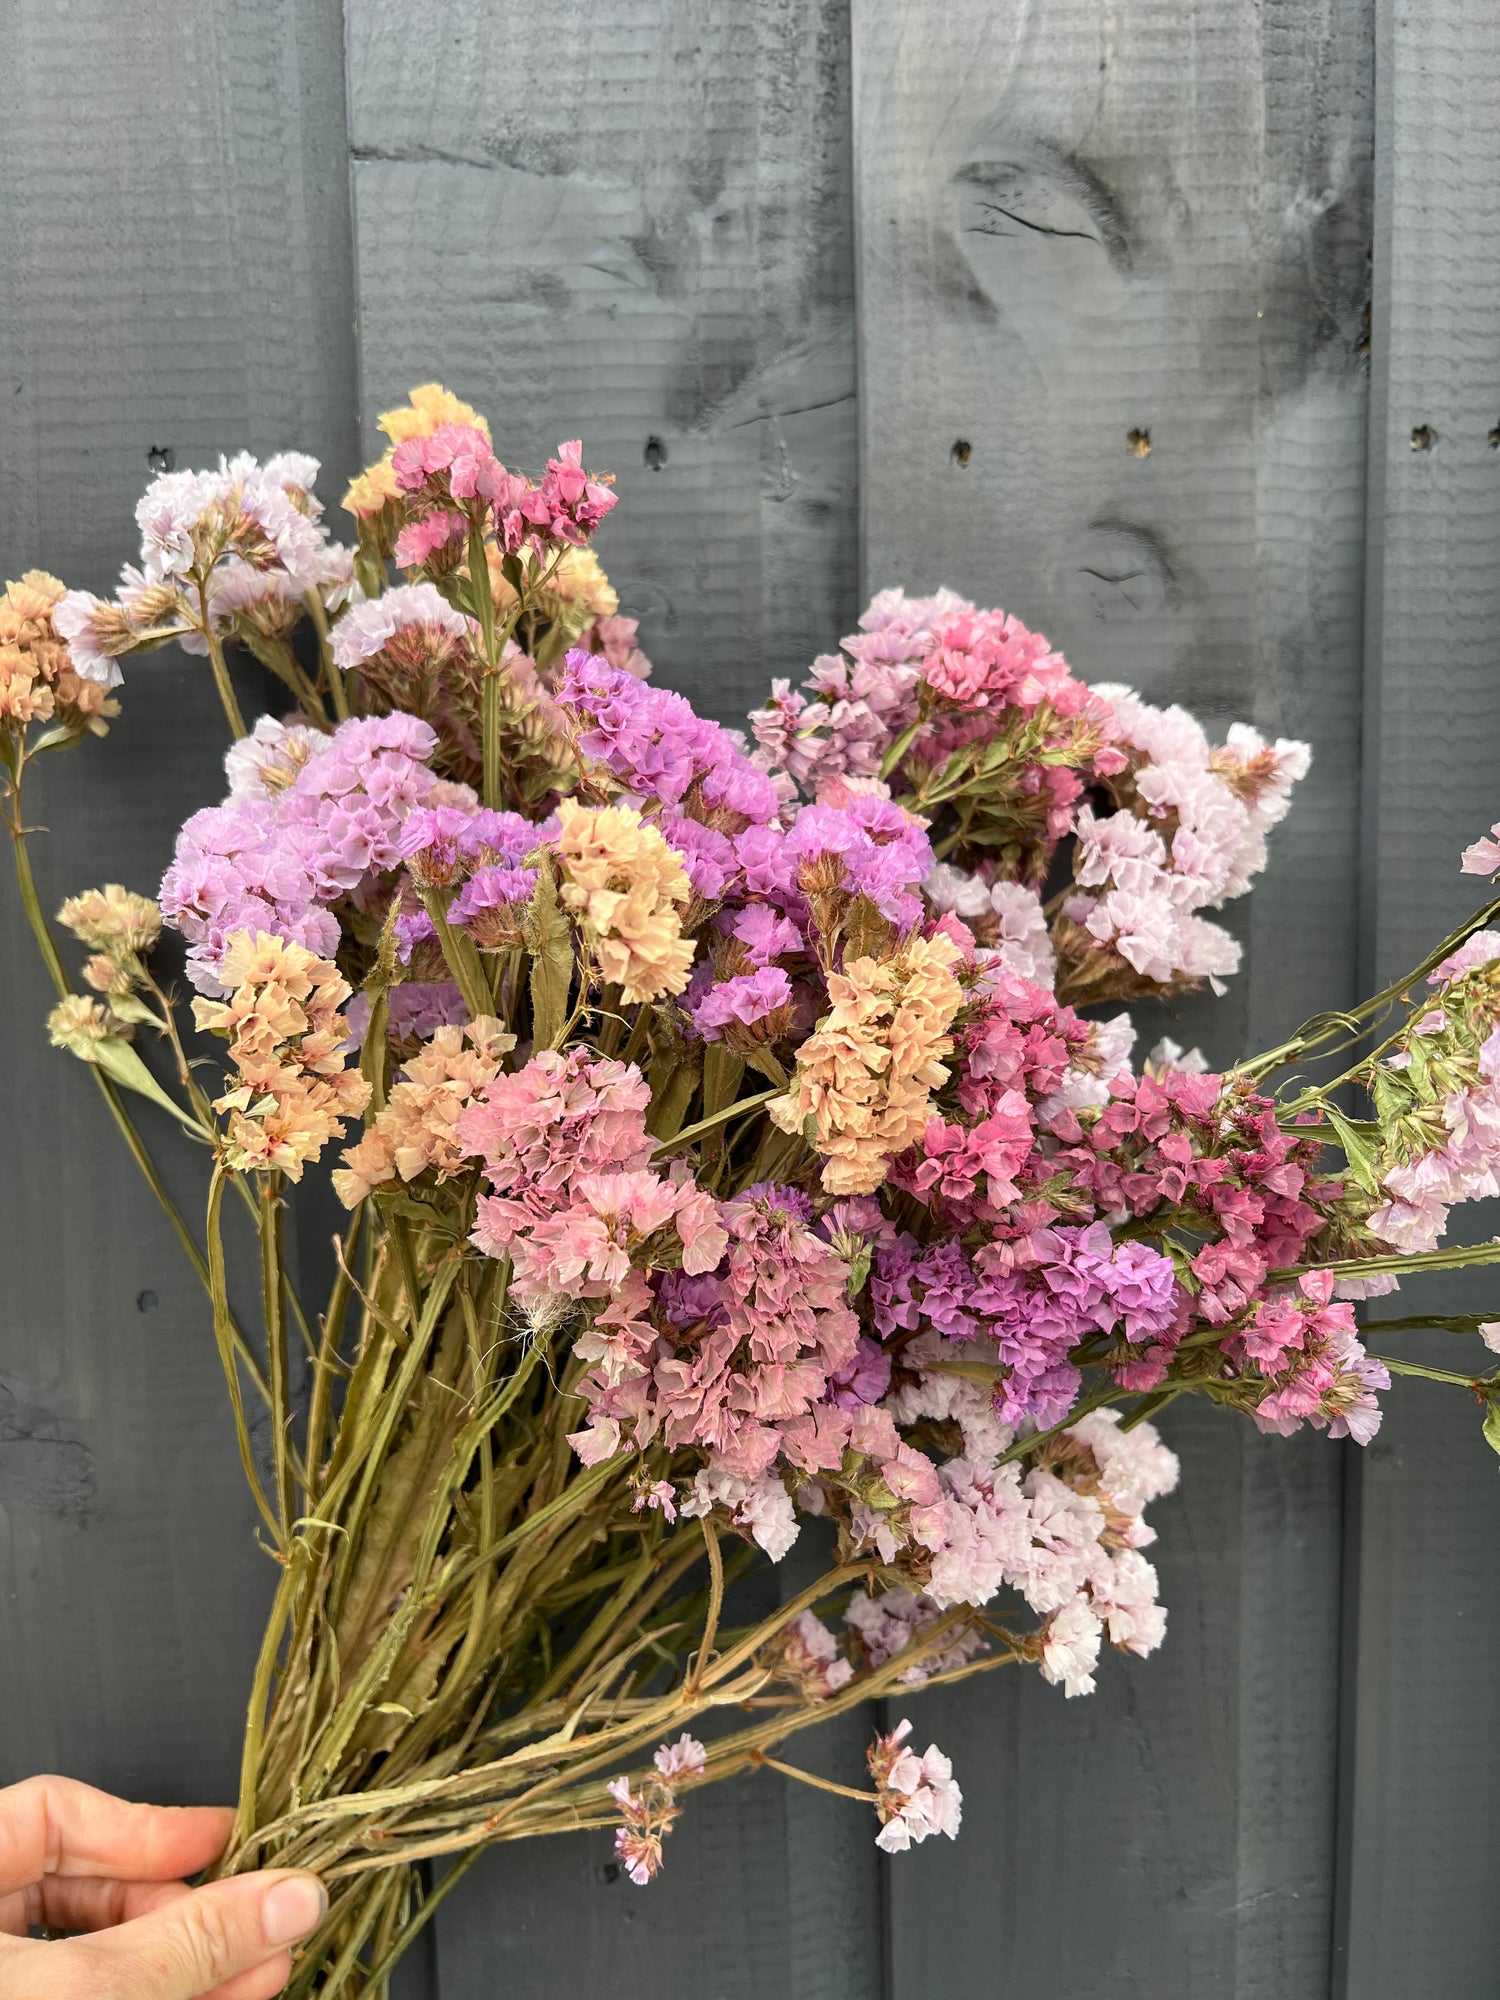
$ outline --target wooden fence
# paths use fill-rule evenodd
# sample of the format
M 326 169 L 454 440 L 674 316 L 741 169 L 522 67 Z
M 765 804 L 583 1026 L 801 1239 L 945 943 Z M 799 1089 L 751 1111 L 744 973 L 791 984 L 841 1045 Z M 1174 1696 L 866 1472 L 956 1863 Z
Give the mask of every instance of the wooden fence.
M 525 462 L 579 430 L 622 494 L 600 550 L 666 681 L 728 718 L 849 628 L 868 588 L 951 584 L 1041 626 L 1084 674 L 1314 741 L 1317 763 L 1241 921 L 1248 962 L 1227 1000 L 1178 1010 L 1175 1031 L 1223 1058 L 1405 964 L 1473 901 L 1455 858 L 1500 806 L 1500 12 L 1490 0 L 560 0 L 256 0 L 10 0 L 0 73 L 1 546 L 9 575 L 35 562 L 102 589 L 129 551 L 132 502 L 155 466 L 296 444 L 322 456 L 329 496 L 374 447 L 373 413 L 435 375 L 491 413 L 503 451 Z M 967 1798 L 962 1838 L 885 1863 L 858 1811 L 764 1775 L 695 1800 L 649 1893 L 617 1878 L 602 1835 L 502 1850 L 472 1874 L 403 1978 L 406 2000 L 664 1995 L 706 2000 L 946 2000 L 957 1994 L 1151 2000 L 1463 2000 L 1500 1991 L 1499 1485 L 1493 1459 L 1452 1397 L 1407 1384 L 1370 1449 L 1271 1439 L 1206 1409 L 1171 1412 L 1184 1482 L 1157 1514 L 1169 1643 L 1147 1664 L 1109 1659 L 1096 1697 L 1070 1703 L 1026 1673 L 932 1696 L 913 1715 L 954 1755 Z M 163 1800 L 226 1795 L 268 1575 L 252 1538 L 201 1297 L 80 1073 L 42 1045 L 43 986 L 8 900 L 0 968 L 0 1760 L 6 1777 L 49 1766 Z M 42 890 L 54 901 L 102 872 L 150 889 L 186 812 L 218 795 L 213 697 L 199 664 L 161 654 L 133 669 L 116 736 L 50 779 Z M 853 1769 L 865 1732 L 856 1718 L 818 1748 L 824 1769 Z M 162 1143 L 170 1178 L 190 1198 L 193 1162 Z

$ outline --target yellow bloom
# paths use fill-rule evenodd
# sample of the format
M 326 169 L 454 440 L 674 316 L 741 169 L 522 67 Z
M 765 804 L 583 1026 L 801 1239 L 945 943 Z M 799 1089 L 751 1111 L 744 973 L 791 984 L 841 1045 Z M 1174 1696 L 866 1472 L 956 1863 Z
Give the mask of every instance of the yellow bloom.
M 963 996 L 952 968 L 962 956 L 951 940 L 941 934 L 933 938 L 911 937 L 893 959 L 857 958 L 828 979 L 830 1010 L 799 1051 L 791 1089 L 766 1107 L 773 1124 L 789 1133 L 805 1131 L 823 1159 L 822 1186 L 832 1194 L 872 1193 L 881 1185 L 890 1159 L 921 1138 L 931 1107 L 930 1093 L 947 1079 L 946 1057 L 953 1051 L 949 1030 Z
M 407 404 L 381 414 L 377 426 L 391 441 L 392 447 L 414 436 L 429 436 L 445 423 L 470 424 L 490 438 L 489 423 L 470 406 L 435 382 L 413 388 Z M 352 481 L 343 498 L 344 509 L 358 516 L 377 515 L 399 492 L 391 466 L 391 449 Z
M 488 440 L 491 435 L 487 420 L 465 402 L 439 384 L 432 382 L 415 387 L 410 391 L 407 404 L 384 413 L 378 418 L 378 428 L 396 445 L 413 436 L 430 436 L 443 424 L 464 424 L 478 428 Z
M 563 799 L 558 808 L 560 827 L 557 846 L 562 866 L 559 902 L 578 921 L 605 981 L 619 985 L 624 1002 L 633 1003 L 683 991 L 688 983 L 695 949 L 693 940 L 681 934 L 681 908 L 690 900 L 690 886 L 681 855 L 631 806 L 586 809 L 572 799 Z

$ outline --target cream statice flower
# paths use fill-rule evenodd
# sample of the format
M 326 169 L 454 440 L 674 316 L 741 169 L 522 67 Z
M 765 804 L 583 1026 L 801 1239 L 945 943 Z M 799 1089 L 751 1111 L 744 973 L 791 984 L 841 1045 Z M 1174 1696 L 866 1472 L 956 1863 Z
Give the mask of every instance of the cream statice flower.
M 504 1056 L 515 1044 L 515 1037 L 495 1019 L 482 1017 L 464 1026 L 443 1025 L 405 1066 L 386 1103 L 360 1141 L 343 1155 L 345 1164 L 332 1175 L 334 1189 L 349 1208 L 379 1187 L 412 1180 L 430 1170 L 440 1184 L 468 1167 L 471 1157 L 456 1132 L 462 1112 L 478 1092 L 500 1075 Z
M 871 1193 L 880 1186 L 890 1159 L 923 1137 L 933 1090 L 948 1079 L 944 1060 L 954 1046 L 948 1032 L 964 996 L 953 969 L 961 960 L 960 948 L 941 932 L 930 938 L 914 935 L 889 959 L 857 958 L 827 979 L 831 1009 L 801 1048 L 791 1089 L 766 1107 L 772 1122 L 787 1133 L 804 1132 L 823 1160 L 822 1186 L 833 1194 Z
M 605 981 L 619 986 L 622 1000 L 629 1005 L 685 990 L 694 957 L 694 942 L 682 935 L 681 914 L 692 893 L 683 858 L 635 808 L 625 805 L 591 809 L 565 798 L 558 808 L 559 831 L 555 843 L 561 870 L 559 901 L 576 920 Z

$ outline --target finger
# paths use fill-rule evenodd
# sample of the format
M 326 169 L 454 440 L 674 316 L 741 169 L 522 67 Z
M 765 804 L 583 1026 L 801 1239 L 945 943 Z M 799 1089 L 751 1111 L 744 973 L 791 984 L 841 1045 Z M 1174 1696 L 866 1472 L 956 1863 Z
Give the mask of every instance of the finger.
M 83 1969 L 91 1982 L 79 1988 L 94 2000 L 198 2000 L 252 1969 L 270 1976 L 266 1965 L 316 1928 L 328 1904 L 316 1876 L 277 1870 L 233 1878 L 196 1889 L 154 1911 L 115 1928 L 50 1947 L 59 1973 L 75 1982 Z
M 281 1951 L 260 1965 L 231 1979 L 205 1996 L 203 2000 L 273 2000 L 274 1996 L 280 1994 L 290 1978 L 293 1967 L 291 1951 Z
M 184 1882 L 158 1883 L 126 1882 L 104 1878 L 75 1878 L 50 1876 L 21 1893 L 25 1929 L 44 1927 L 69 1932 L 94 1932 L 131 1922 L 191 1893 Z
M 70 1779 L 52 1776 L 31 1779 L 0 1793 L 0 1894 L 24 1888 L 50 1874 L 120 1877 L 142 1881 L 180 1878 L 195 1873 L 220 1856 L 229 1836 L 234 1815 L 224 1807 L 162 1808 L 128 1803 Z

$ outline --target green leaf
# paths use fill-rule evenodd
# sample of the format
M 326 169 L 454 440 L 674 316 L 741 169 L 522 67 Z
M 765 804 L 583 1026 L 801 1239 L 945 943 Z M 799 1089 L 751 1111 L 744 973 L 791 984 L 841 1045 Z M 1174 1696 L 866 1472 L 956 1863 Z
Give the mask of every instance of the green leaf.
M 123 1040 L 111 1038 L 93 1044 L 96 1052 L 90 1059 L 116 1083 L 150 1100 L 179 1120 L 193 1135 L 201 1139 L 209 1137 L 199 1120 L 181 1107 L 158 1084 L 135 1049 Z
M 1496 1453 L 1500 1456 L 1500 1404 L 1491 1401 L 1488 1405 L 1482 1427 L 1485 1440 Z
M 533 1043 L 538 1051 L 555 1047 L 568 1018 L 568 1002 L 574 968 L 574 952 L 571 928 L 565 912 L 558 906 L 555 880 L 549 860 L 544 855 L 526 918 L 527 942 L 532 955 L 530 983 L 533 1017 Z

